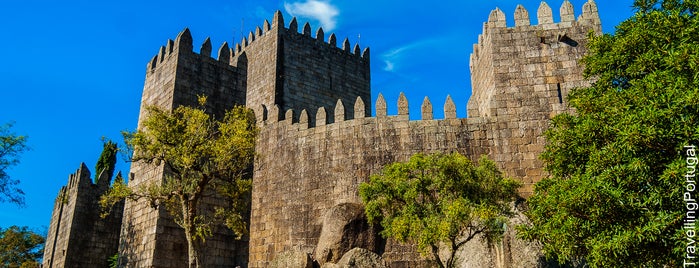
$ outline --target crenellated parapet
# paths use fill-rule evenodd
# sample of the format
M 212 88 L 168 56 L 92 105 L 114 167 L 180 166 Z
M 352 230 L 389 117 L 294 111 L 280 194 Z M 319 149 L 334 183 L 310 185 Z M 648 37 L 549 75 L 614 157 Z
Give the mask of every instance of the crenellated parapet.
M 287 28 L 284 24 L 284 18 L 280 11 L 276 11 L 271 24 L 266 19 L 261 27 L 258 26 L 232 48 L 231 55 L 234 58 L 245 52 L 248 47 L 255 45 L 255 41 L 270 33 L 275 34 L 284 34 L 294 38 L 304 37 L 309 45 L 321 45 L 336 49 L 336 52 L 348 56 L 357 57 L 362 59 L 367 65 L 369 62 L 369 48 L 366 48 L 362 51 L 358 43 L 352 47 L 348 38 L 345 38 L 340 47 L 338 47 L 336 34 L 332 33 L 329 35 L 327 41 L 325 41 L 325 32 L 321 26 L 315 32 L 315 36 L 311 35 L 313 31 L 309 22 L 305 22 L 299 33 L 297 17 L 292 17 Z
M 530 25 L 529 12 L 521 5 L 517 5 L 514 12 L 514 17 L 515 27 L 529 26 L 539 26 L 546 30 L 550 29 L 559 28 L 571 27 L 574 23 L 590 25 L 599 27 L 601 24 L 596 4 L 593 0 L 589 0 L 582 6 L 582 13 L 576 21 L 574 14 L 574 9 L 570 1 L 564 0 L 559 9 L 560 22 L 554 24 L 552 8 L 544 1 L 541 2 L 536 12 L 537 24 Z M 507 28 L 507 19 L 505 14 L 501 9 L 497 8 L 492 10 L 487 20 L 484 24 L 484 33 L 487 29 L 498 28 Z
M 279 124 L 298 126 L 298 129 L 308 129 L 317 126 L 324 126 L 335 123 L 340 123 L 357 119 L 366 119 L 379 120 L 383 118 L 390 117 L 401 120 L 409 121 L 409 105 L 406 96 L 401 92 L 397 101 L 398 113 L 391 116 L 387 115 L 387 105 L 383 95 L 379 92 L 375 105 L 376 117 L 372 117 L 366 112 L 367 108 L 362 97 L 357 97 L 351 107 L 354 112 L 352 117 L 347 117 L 346 113 L 347 109 L 343 101 L 338 99 L 333 109 L 334 116 L 329 115 L 325 107 L 319 107 L 313 111 L 301 110 L 299 116 L 293 116 L 298 112 L 291 109 L 287 109 L 282 116 L 281 109 L 278 105 L 268 108 L 262 105 L 253 110 L 258 117 L 258 124 L 263 127 Z M 421 120 L 434 120 L 433 108 L 430 99 L 426 96 L 423 101 L 421 107 Z M 456 107 L 451 97 L 447 96 L 444 105 L 444 120 L 457 119 L 456 114 Z M 308 114 L 315 113 L 315 122 L 308 121 Z
M 565 97 L 571 88 L 587 85 L 588 81 L 582 77 L 582 67 L 578 61 L 585 54 L 588 33 L 601 34 L 601 25 L 595 2 L 591 0 L 587 1 L 583 6 L 581 15 L 575 20 L 573 6 L 568 0 L 564 0 L 559 10 L 560 22 L 554 22 L 552 9 L 546 2 L 542 2 L 536 12 L 537 24 L 530 24 L 530 13 L 521 5 L 517 5 L 514 11 L 514 27 L 508 27 L 506 14 L 498 8 L 492 11 L 483 25 L 483 33 L 478 36 L 478 43 L 473 45 L 473 52 L 470 57 L 472 95 L 468 105 L 468 115 L 475 117 L 506 116 L 520 117 L 533 114 L 537 117 L 546 116 L 566 110 Z M 516 100 L 520 100 L 521 104 L 511 103 Z

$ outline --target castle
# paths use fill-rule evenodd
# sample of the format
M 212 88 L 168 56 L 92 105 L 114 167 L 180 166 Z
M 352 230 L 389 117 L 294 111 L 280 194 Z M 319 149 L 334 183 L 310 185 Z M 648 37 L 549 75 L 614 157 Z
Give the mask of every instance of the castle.
M 520 192 L 525 196 L 531 194 L 533 185 L 545 175 L 538 155 L 543 151 L 545 140 L 543 133 L 553 115 L 566 111 L 565 96 L 571 88 L 589 85 L 578 62 L 585 52 L 588 32 L 602 33 L 596 4 L 591 0 L 584 4 L 582 14 L 575 20 L 572 4 L 566 0 L 560 8 L 560 22 L 554 22 L 551 8 L 543 1 L 537 11 L 538 24 L 530 25 L 529 12 L 520 5 L 514 11 L 514 27 L 507 27 L 505 15 L 499 8 L 491 12 L 470 58 L 473 93 L 468 103 L 468 118 L 457 118 L 455 103 L 449 97 L 444 105 L 444 119 L 433 119 L 433 104 L 426 97 L 421 104 L 421 120 L 409 120 L 408 99 L 402 94 L 397 101 L 398 115 L 387 115 L 386 100 L 380 95 L 373 103 L 370 92 L 370 51 L 344 41 L 339 48 L 334 33 L 327 36 L 320 27 L 314 33 L 306 22 L 299 33 L 298 21 L 293 17 L 287 25 L 280 11 L 232 48 L 226 42 L 219 46 L 216 59 L 211 57 L 212 43 L 206 38 L 196 54 L 190 32 L 186 29 L 167 42 L 147 65 L 139 124 L 143 119 L 145 105 L 156 105 L 168 109 L 183 105 L 196 105 L 196 95 L 209 95 L 211 111 L 220 113 L 236 104 L 254 109 L 260 129 L 254 166 L 250 236 L 237 241 L 229 231 L 220 228 L 206 241 L 203 267 L 266 267 L 283 252 L 297 251 L 318 255 L 325 214 L 340 206 L 360 203 L 357 186 L 388 163 L 407 160 L 413 153 L 457 151 L 474 159 L 485 153 L 507 174 L 524 182 Z M 186 263 L 186 246 L 183 233 L 162 207 L 153 207 L 145 201 L 126 201 L 124 208 L 103 220 L 87 212 L 106 186 L 92 184 L 85 166 L 72 176 L 57 199 L 52 218 L 43 262 L 45 267 L 98 267 L 118 250 L 120 264 L 127 267 L 179 267 Z M 390 240 L 381 245 L 379 254 L 393 267 L 413 267 L 426 265 L 413 246 L 395 243 Z M 132 164 L 128 186 L 135 187 L 145 182 L 163 180 L 163 167 Z M 517 247 L 504 245 L 499 266 L 508 266 Z M 77 231 L 94 224 L 90 232 Z M 370 116 L 372 103 L 375 107 L 375 116 Z

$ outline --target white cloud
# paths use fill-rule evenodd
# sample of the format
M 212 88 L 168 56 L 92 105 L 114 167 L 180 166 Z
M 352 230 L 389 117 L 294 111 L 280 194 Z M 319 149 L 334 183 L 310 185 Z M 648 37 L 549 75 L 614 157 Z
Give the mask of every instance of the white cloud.
M 339 11 L 336 7 L 330 4 L 329 1 L 311 0 L 307 0 L 304 2 L 297 2 L 289 3 L 285 2 L 284 5 L 286 12 L 294 16 L 314 19 L 320 22 L 321 25 L 326 32 L 331 31 L 335 28 Z
M 389 50 L 381 55 L 381 59 L 382 59 L 385 65 L 383 69 L 385 71 L 391 72 L 395 71 L 397 67 L 396 64 L 402 62 L 406 55 L 406 54 L 410 54 L 410 51 L 420 49 L 433 44 L 437 42 L 437 39 L 423 39 L 425 40 L 420 40 L 395 48 Z

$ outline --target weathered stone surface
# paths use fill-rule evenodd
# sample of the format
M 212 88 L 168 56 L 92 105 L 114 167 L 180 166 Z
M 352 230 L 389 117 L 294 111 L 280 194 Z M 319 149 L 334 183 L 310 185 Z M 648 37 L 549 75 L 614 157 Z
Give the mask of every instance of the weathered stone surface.
M 541 245 L 537 242 L 528 241 L 517 238 L 515 226 L 523 224 L 529 224 L 529 222 L 520 209 L 512 204 L 512 207 L 515 213 L 513 217 L 509 218 L 506 224 L 506 230 L 501 241 L 488 243 L 483 236 L 478 236 L 464 245 L 462 249 L 457 252 L 456 259 L 456 267 L 491 268 L 491 267 L 500 268 L 508 267 L 513 268 L 549 267 L 543 261 L 542 249 Z M 442 256 L 446 256 L 446 252 L 442 252 Z
M 373 227 L 369 225 L 364 214 L 364 210 L 362 204 L 350 203 L 343 203 L 329 209 L 323 217 L 323 222 L 318 244 L 313 255 L 315 260 L 321 265 L 327 262 L 336 262 L 348 251 L 353 248 L 357 247 L 369 249 L 373 251 L 378 251 L 381 243 L 378 233 Z
M 313 262 L 311 258 L 310 254 L 300 251 L 293 250 L 289 251 L 285 251 L 280 254 L 269 264 L 268 268 L 313 268 Z
M 362 248 L 353 248 L 342 256 L 342 258 L 335 265 L 323 266 L 323 267 L 352 268 L 387 268 L 386 262 L 377 254 L 366 249 Z

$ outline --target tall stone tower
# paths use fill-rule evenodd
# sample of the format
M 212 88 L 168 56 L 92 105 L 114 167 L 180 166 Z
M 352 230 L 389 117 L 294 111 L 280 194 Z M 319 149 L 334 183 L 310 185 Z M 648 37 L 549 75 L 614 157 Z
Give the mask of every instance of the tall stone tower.
M 257 117 L 261 120 L 269 116 L 281 116 L 280 112 L 289 109 L 308 109 L 320 106 L 332 107 L 338 99 L 354 100 L 359 96 L 369 102 L 370 96 L 368 48 L 361 55 L 358 45 L 350 52 L 349 43 L 346 39 L 341 50 L 337 47 L 335 34 L 331 34 L 326 44 L 322 28 L 317 30 L 315 38 L 311 36 L 309 23 L 304 24 L 303 32 L 299 34 L 296 18 L 292 19 L 287 29 L 281 12 L 277 11 L 271 24 L 266 21 L 239 44 L 231 49 L 227 43 L 220 45 L 216 59 L 211 57 L 212 46 L 209 39 L 205 40 L 198 53 L 193 52 L 193 41 L 188 28 L 181 32 L 174 41 L 170 40 L 147 65 L 145 86 L 143 92 L 139 126 L 143 120 L 145 105 L 156 105 L 169 110 L 182 105 L 196 105 L 197 95 L 209 96 L 209 110 L 219 115 L 236 105 L 244 105 L 255 110 Z M 126 201 L 120 244 L 121 264 L 130 267 L 176 267 L 186 262 L 187 250 L 183 232 L 162 207 L 155 207 L 145 201 Z M 247 266 L 248 242 L 235 240 L 231 232 L 222 227 L 214 230 L 215 234 L 206 240 L 202 265 L 208 267 Z M 153 183 L 162 183 L 164 178 L 163 167 L 135 163 L 131 166 L 130 187 Z
M 582 13 L 576 21 L 572 4 L 565 0 L 560 8 L 560 22 L 554 23 L 551 9 L 546 2 L 541 2 L 537 12 L 538 25 L 531 25 L 528 11 L 519 4 L 514 12 L 514 27 L 507 27 L 505 14 L 499 9 L 493 10 L 483 28 L 483 32 L 478 38 L 478 43 L 474 45 L 470 60 L 472 95 L 468 103 L 468 116 L 472 118 L 485 118 L 497 121 L 499 132 L 501 139 L 495 143 L 490 154 L 497 161 L 503 163 L 503 167 L 508 174 L 522 179 L 525 185 L 522 190 L 526 195 L 532 191 L 533 184 L 543 177 L 542 170 L 543 164 L 538 158 L 544 147 L 543 131 L 548 127 L 548 119 L 554 115 L 568 109 L 565 99 L 570 89 L 589 85 L 590 81 L 583 78 L 583 66 L 578 62 L 587 51 L 586 46 L 588 33 L 601 34 L 601 24 L 596 4 L 590 0 L 583 5 Z
M 313 38 L 309 23 L 305 23 L 300 34 L 297 19 L 293 17 L 286 29 L 281 11 L 276 11 L 271 25 L 266 20 L 262 28 L 258 27 L 242 43 L 237 45 L 231 59 L 238 63 L 239 69 L 247 74 L 245 80 L 247 92 L 246 106 L 255 110 L 264 109 L 257 114 L 258 118 L 265 116 L 277 106 L 276 112 L 281 113 L 290 109 L 298 111 L 316 109 L 321 106 L 330 109 L 340 99 L 347 103 L 353 102 L 359 96 L 366 102 L 370 101 L 370 82 L 369 49 L 365 48 L 360 55 L 360 48 L 357 44 L 351 50 L 349 41 L 345 39 L 340 50 L 337 46 L 337 39 L 334 33 L 329 35 L 326 43 L 323 28 L 317 29 Z M 370 112 L 370 106 L 365 111 Z
M 123 208 L 123 203 L 117 204 L 106 218 L 100 218 L 100 208 L 98 204 L 99 197 L 109 189 L 110 179 L 107 172 L 102 172 L 96 184 L 92 182 L 89 171 L 85 164 L 81 164 L 80 168 L 75 173 L 70 175 L 66 186 L 62 187 L 55 202 L 46 241 L 42 266 L 46 268 L 63 267 L 106 267 L 108 258 L 117 253 L 118 240 Z

